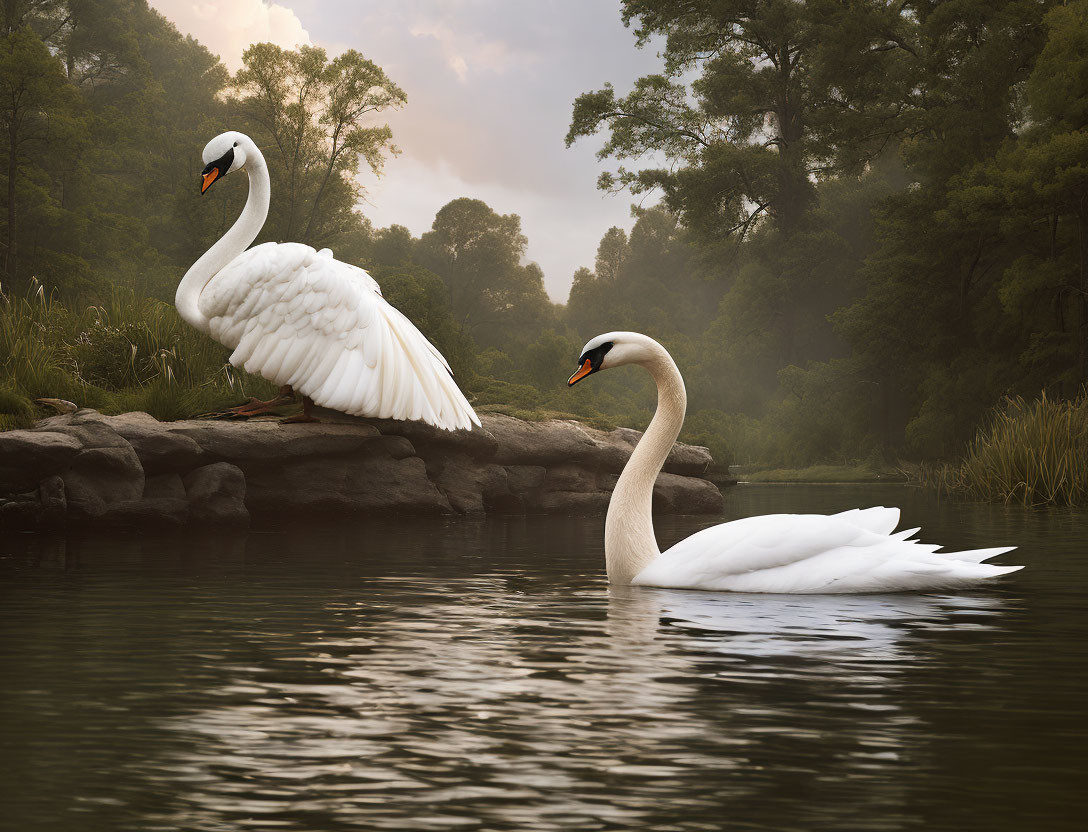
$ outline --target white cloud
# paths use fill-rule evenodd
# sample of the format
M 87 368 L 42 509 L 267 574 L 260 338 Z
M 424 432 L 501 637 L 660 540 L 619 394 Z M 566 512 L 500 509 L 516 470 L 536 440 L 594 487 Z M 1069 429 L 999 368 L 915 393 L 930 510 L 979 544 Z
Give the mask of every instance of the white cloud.
M 592 265 L 598 242 L 609 226 L 631 227 L 630 196 L 606 197 L 594 187 L 603 165 L 594 157 L 601 140 L 585 138 L 568 150 L 563 143 L 575 97 L 612 80 L 621 92 L 637 77 L 661 68 L 654 44 L 637 51 L 632 33 L 622 25 L 620 0 L 539 0 L 534 3 L 486 0 L 150 0 L 158 10 L 236 67 L 245 46 L 266 39 L 289 47 L 298 42 L 316 42 L 334 55 L 353 47 L 377 63 L 409 95 L 406 108 L 375 115 L 374 123 L 389 122 L 402 155 L 387 161 L 383 178 L 362 175 L 369 199 L 359 208 L 378 227 L 402 223 L 417 235 L 428 230 L 437 210 L 455 197 L 480 197 L 499 213 L 519 213 L 528 242 L 528 257 L 543 267 L 547 289 L 554 300 L 565 301 L 575 268 Z
M 219 56 L 232 71 L 240 69 L 242 52 L 252 43 L 270 42 L 286 48 L 311 43 L 311 37 L 294 11 L 280 4 L 257 0 L 150 0 L 151 5 L 175 24 L 181 32 L 192 35 Z
M 532 60 L 532 56 L 523 52 L 514 53 L 504 41 L 497 39 L 488 39 L 478 32 L 468 31 L 432 18 L 419 18 L 410 28 L 410 34 L 415 38 L 430 38 L 438 43 L 448 67 L 452 69 L 462 83 L 466 82 L 470 72 L 486 71 L 499 74 L 506 72 L 513 64 Z

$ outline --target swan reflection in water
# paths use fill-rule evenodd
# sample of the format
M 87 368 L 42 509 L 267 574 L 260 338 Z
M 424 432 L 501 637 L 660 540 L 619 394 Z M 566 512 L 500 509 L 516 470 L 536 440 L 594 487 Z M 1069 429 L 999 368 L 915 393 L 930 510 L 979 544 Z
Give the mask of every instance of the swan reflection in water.
M 202 698 L 204 707 L 164 722 L 177 739 L 174 758 L 159 761 L 165 781 L 190 783 L 164 819 L 203 828 L 257 818 L 292 830 L 356 824 L 371 828 L 426 828 L 473 822 L 488 828 L 560 829 L 611 825 L 651 827 L 683 810 L 687 829 L 719 829 L 722 812 L 753 818 L 772 791 L 777 804 L 773 822 L 909 817 L 913 806 L 898 772 L 933 759 L 932 732 L 914 702 L 925 690 L 912 677 L 955 662 L 930 642 L 958 629 L 986 630 L 1002 599 L 984 596 L 779 596 L 707 593 L 635 587 L 562 587 L 524 593 L 510 592 L 510 575 L 439 581 L 420 579 L 378 580 L 367 601 L 328 603 L 306 640 L 250 645 L 250 661 L 235 664 L 229 680 Z M 811 802 L 805 788 L 851 782 L 848 799 Z M 254 628 L 247 641 L 269 641 L 270 633 Z
M 694 634 L 704 632 L 716 636 L 699 641 L 702 648 L 736 655 L 775 657 L 790 656 L 852 661 L 894 661 L 910 651 L 904 641 L 912 631 L 924 629 L 984 628 L 986 617 L 1000 614 L 1003 604 L 1001 597 L 981 595 L 924 595 L 909 593 L 862 595 L 786 595 L 687 591 L 628 586 L 610 587 L 609 631 L 618 637 L 636 633 L 651 639 L 663 626 Z

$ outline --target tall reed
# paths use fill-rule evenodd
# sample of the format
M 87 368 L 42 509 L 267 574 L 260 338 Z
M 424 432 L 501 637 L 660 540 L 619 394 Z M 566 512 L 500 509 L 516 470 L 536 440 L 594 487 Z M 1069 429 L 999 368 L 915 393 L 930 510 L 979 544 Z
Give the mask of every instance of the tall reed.
M 0 429 L 27 425 L 36 414 L 30 402 L 37 397 L 61 398 L 112 413 L 143 409 L 160 419 L 182 419 L 254 395 L 270 394 L 272 384 L 233 368 L 228 363 L 229 350 L 185 324 L 172 306 L 118 288 L 100 304 L 79 308 L 68 307 L 36 286 L 25 296 L 0 305 Z
M 1073 400 L 1055 400 L 1044 395 L 1029 402 L 1020 397 L 1007 399 L 992 415 L 989 423 L 980 429 L 959 463 L 938 467 L 922 466 L 915 476 L 924 484 L 944 492 L 987 501 L 1017 502 L 1029 506 L 1058 505 L 1088 505 L 1088 394 Z

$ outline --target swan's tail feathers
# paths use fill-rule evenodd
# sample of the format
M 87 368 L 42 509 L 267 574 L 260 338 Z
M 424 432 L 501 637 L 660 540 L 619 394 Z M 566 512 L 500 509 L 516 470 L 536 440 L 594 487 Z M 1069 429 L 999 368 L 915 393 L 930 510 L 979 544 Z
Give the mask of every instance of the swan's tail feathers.
M 878 506 L 865 509 L 852 509 L 834 515 L 858 527 L 880 534 L 891 534 L 899 523 L 900 515 L 900 509 L 893 507 Z
M 991 574 L 994 576 L 999 576 L 1018 571 L 1026 567 L 1022 565 L 1004 566 L 1000 566 L 989 564 L 979 564 L 986 566 L 988 569 L 993 570 Z
M 917 542 L 908 540 L 911 536 L 920 531 L 920 527 L 910 529 L 895 533 L 890 535 L 890 539 L 898 541 Z
M 983 562 L 999 555 L 1011 551 L 1017 547 L 996 547 L 956 552 L 940 553 L 946 564 L 951 567 L 949 575 L 960 586 L 967 586 L 1003 576 L 1023 569 L 1023 565 L 998 565 Z
M 1000 577 L 1025 568 L 1021 565 L 1003 566 L 982 563 L 974 564 L 960 561 L 950 575 L 956 578 L 961 586 L 969 586 L 978 582 Z
M 980 564 L 997 556 L 1015 550 L 1015 546 L 987 548 L 954 552 L 948 552 L 942 553 L 943 556 L 954 560 L 963 561 Z M 1010 569 L 1016 569 L 1023 568 L 1018 566 Z M 1007 567 L 994 567 L 1005 569 Z

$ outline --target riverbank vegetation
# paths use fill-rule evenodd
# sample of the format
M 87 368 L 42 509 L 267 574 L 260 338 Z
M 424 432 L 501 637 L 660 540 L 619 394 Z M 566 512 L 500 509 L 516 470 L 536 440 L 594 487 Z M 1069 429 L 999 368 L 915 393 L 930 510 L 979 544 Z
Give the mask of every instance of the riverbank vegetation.
M 143 410 L 162 420 L 180 419 L 242 401 L 249 395 L 271 394 L 273 386 L 263 379 L 233 369 L 227 361 L 230 351 L 187 326 L 169 304 L 135 295 L 131 290 L 116 287 L 101 304 L 73 307 L 60 302 L 40 288 L 0 306 L 0 429 L 26 426 L 43 412 L 32 401 L 38 397 L 60 398 L 110 413 Z
M 915 477 L 921 483 L 945 493 L 981 500 L 1019 503 L 1027 506 L 1088 504 L 1088 397 L 1083 396 L 1071 401 L 1056 401 L 1044 396 L 1037 400 L 1010 399 L 994 412 L 988 423 L 978 431 L 961 461 L 942 465 L 921 465 Z
M 201 200 L 196 185 L 203 143 L 225 128 L 245 129 L 267 150 L 276 199 L 260 239 L 303 241 L 371 270 L 386 295 L 444 352 L 474 405 L 523 415 L 568 414 L 603 424 L 645 425 L 654 410 L 654 388 L 637 372 L 606 374 L 570 390 L 563 384 L 584 341 L 609 329 L 637 329 L 663 341 L 685 374 L 691 403 L 683 440 L 709 445 L 717 460 L 777 469 L 888 470 L 902 460 L 923 461 L 942 487 L 983 499 L 1079 501 L 1086 446 L 1078 439 L 1056 439 L 1059 420 L 1075 424 L 1088 371 L 1088 63 L 1088 2 L 760 4 L 626 0 L 621 10 L 638 43 L 662 48 L 661 73 L 585 93 L 574 102 L 567 141 L 599 143 L 603 189 L 658 196 L 634 210 L 633 229 L 604 228 L 595 261 L 576 271 L 565 305 L 550 301 L 516 214 L 500 214 L 479 199 L 453 198 L 418 238 L 401 225 L 375 229 L 357 208 L 362 194 L 355 173 L 395 163 L 395 145 L 381 114 L 412 103 L 386 72 L 353 50 L 333 58 L 318 48 L 250 47 L 237 74 L 139 0 L 44 1 L 5 5 L 0 44 L 0 196 L 0 289 L 0 427 L 26 423 L 39 396 L 60 397 L 108 410 L 140 408 L 164 418 L 192 415 L 268 391 L 266 383 L 226 366 L 227 351 L 184 326 L 170 307 L 178 279 L 240 211 L 246 182 L 230 179 Z

